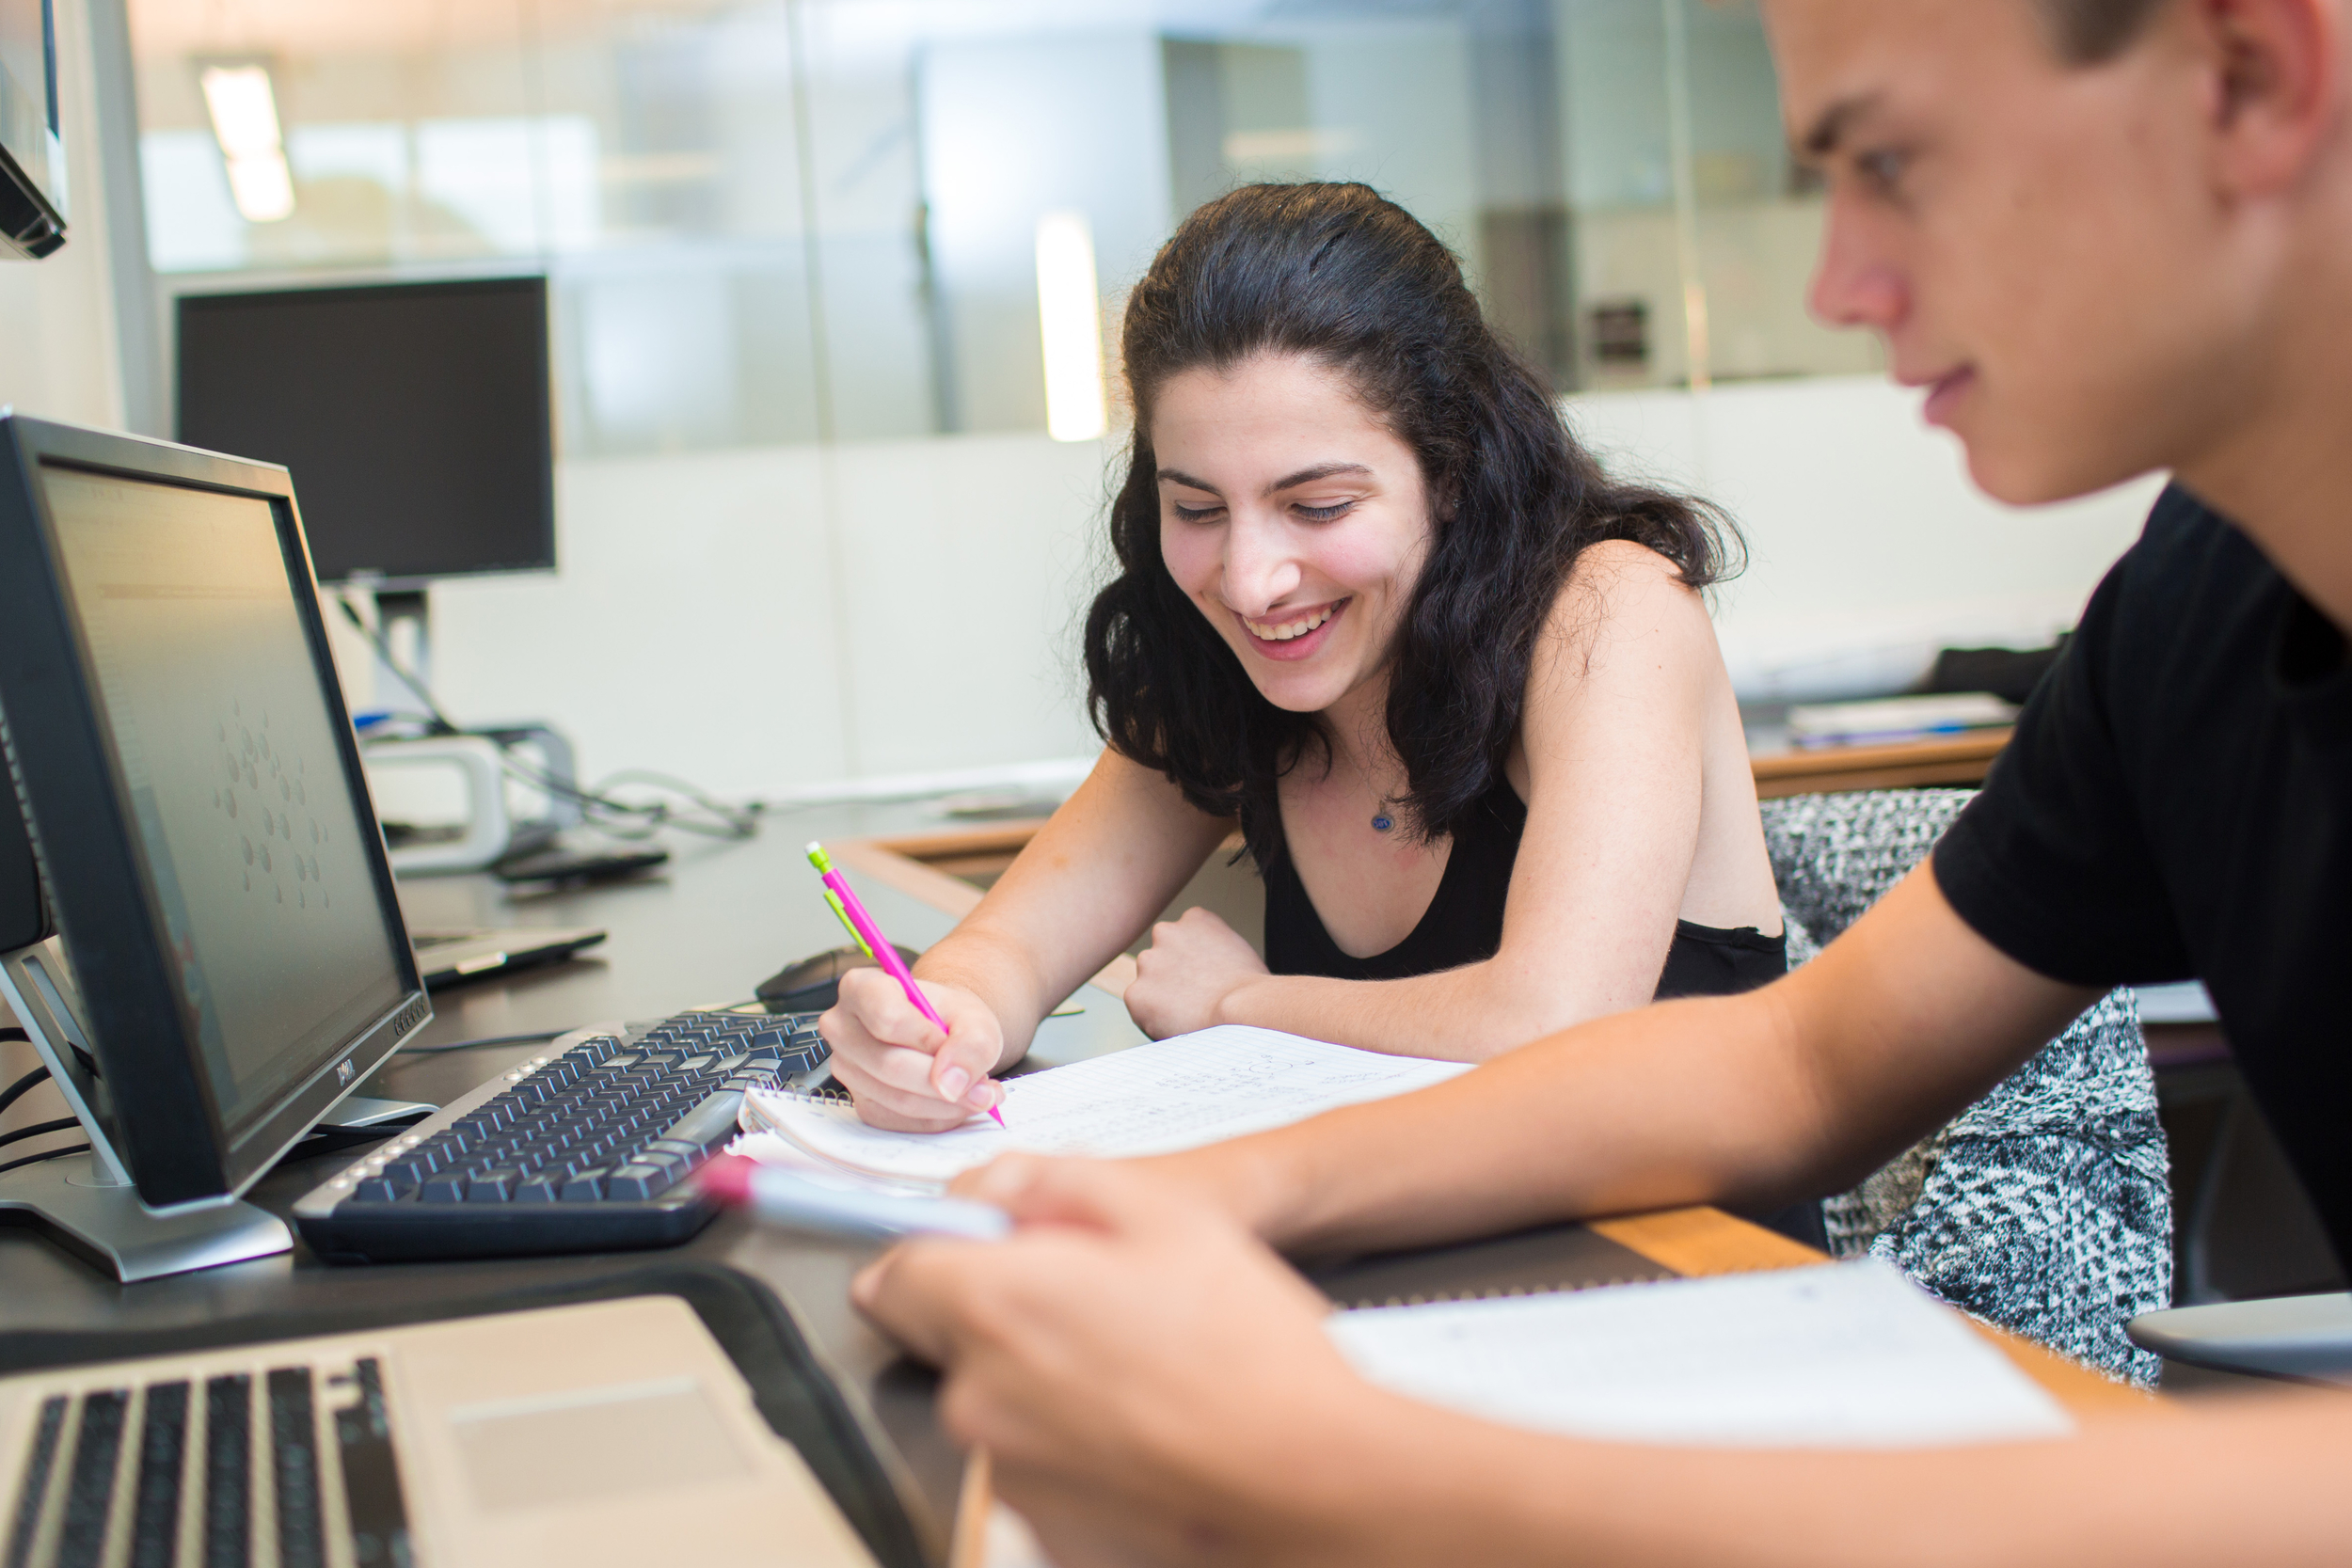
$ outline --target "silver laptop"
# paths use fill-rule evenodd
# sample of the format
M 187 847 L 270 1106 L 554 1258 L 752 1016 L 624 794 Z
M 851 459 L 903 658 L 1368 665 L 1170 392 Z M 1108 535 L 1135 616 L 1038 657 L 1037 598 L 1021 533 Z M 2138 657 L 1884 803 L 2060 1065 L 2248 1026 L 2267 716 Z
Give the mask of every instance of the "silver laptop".
M 0 1378 L 0 1562 L 11 1568 L 126 1564 L 220 1568 L 628 1568 L 694 1560 L 742 1568 L 874 1568 L 874 1560 L 797 1452 L 761 1420 L 749 1388 L 691 1308 L 658 1295 Z

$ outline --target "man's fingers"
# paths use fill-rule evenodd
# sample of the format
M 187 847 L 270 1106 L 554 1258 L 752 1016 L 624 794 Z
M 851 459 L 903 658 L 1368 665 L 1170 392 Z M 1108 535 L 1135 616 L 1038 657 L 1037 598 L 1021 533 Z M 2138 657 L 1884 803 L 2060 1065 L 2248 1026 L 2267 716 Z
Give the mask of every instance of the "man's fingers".
M 919 1243 L 897 1246 L 855 1275 L 850 1290 L 852 1304 L 916 1357 L 935 1366 L 946 1364 L 952 1342 L 947 1327 L 951 1318 L 951 1296 L 943 1292 L 932 1270 L 927 1270 L 923 1254 L 931 1249 Z

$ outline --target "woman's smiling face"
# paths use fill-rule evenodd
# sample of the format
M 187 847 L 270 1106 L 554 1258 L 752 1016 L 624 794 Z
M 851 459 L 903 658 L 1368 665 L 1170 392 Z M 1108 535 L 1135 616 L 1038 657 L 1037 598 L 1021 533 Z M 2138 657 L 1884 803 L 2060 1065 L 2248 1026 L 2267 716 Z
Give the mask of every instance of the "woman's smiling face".
M 1226 372 L 1204 367 L 1174 374 L 1158 389 L 1148 432 L 1157 467 L 1163 558 L 1172 578 L 1228 642 L 1261 692 L 1279 707 L 1295 712 L 1322 712 L 1377 680 L 1428 551 L 1433 531 L 1426 486 L 1414 451 L 1358 400 L 1347 377 L 1303 356 L 1260 355 Z

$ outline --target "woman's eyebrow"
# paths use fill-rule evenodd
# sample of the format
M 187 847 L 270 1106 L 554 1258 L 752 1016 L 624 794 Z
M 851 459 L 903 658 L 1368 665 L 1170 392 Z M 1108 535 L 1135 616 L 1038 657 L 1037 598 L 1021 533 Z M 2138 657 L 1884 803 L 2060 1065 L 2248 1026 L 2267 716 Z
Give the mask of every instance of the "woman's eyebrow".
M 1334 462 L 1313 466 L 1286 476 L 1264 487 L 1263 495 L 1271 496 L 1285 490 L 1343 474 L 1371 475 L 1370 467 L 1359 463 Z M 1216 486 L 1177 469 L 1162 467 L 1156 471 L 1156 480 L 1215 494 L 1222 494 Z
M 1308 467 L 1287 476 L 1267 486 L 1263 494 L 1270 496 L 1288 489 L 1343 474 L 1371 475 L 1372 471 L 1367 466 L 1359 463 L 1334 462 Z

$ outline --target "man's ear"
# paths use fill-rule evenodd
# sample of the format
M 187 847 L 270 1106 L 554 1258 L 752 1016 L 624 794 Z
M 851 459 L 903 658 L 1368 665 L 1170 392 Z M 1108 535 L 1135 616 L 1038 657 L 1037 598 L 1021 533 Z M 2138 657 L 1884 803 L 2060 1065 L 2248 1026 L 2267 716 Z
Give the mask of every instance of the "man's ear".
M 2216 139 L 2215 171 L 2227 194 L 2245 198 L 2274 194 L 2296 183 L 2344 118 L 2345 59 L 2344 0 L 2188 0 L 2184 9 L 2211 75 L 2211 130 Z

